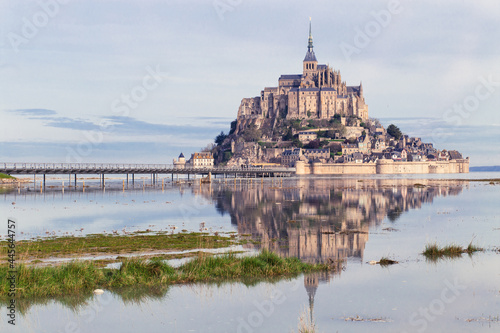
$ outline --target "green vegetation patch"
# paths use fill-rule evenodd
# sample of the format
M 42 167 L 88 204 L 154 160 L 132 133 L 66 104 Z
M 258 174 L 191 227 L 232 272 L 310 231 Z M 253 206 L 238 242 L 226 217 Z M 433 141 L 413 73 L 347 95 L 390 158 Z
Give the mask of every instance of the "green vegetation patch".
M 435 244 L 430 244 L 426 245 L 424 252 L 422 254 L 429 260 L 435 260 L 443 258 L 455 258 L 460 257 L 464 252 L 470 255 L 474 253 L 479 251 L 483 251 L 483 249 L 474 245 L 473 246 L 471 242 L 466 248 L 464 248 L 458 245 L 453 244 L 441 247 L 434 243 Z
M 378 263 L 382 266 L 387 266 L 391 265 L 396 264 L 399 262 L 394 260 L 393 260 L 386 257 L 382 257 Z
M 179 251 L 201 248 L 207 249 L 212 248 L 221 248 L 241 244 L 240 240 L 235 237 L 226 237 L 193 232 L 194 233 L 168 234 L 146 235 L 137 233 L 131 236 L 125 235 L 107 235 L 97 234 L 84 237 L 60 237 L 17 241 L 16 245 L 17 251 L 20 260 L 30 260 L 51 257 L 65 257 L 80 256 L 84 254 L 109 253 L 114 253 L 118 254 L 127 253 L 132 253 L 140 251 L 164 250 Z M 5 241 L 0 242 L 0 253 L 6 257 L 8 243 Z
M 54 297 L 90 293 L 96 289 L 105 289 L 114 290 L 133 286 L 140 287 L 158 287 L 175 284 L 195 282 L 219 282 L 239 280 L 248 283 L 254 283 L 262 280 L 283 277 L 292 277 L 304 272 L 328 270 L 334 270 L 333 266 L 322 264 L 312 264 L 304 263 L 296 258 L 282 258 L 275 254 L 264 250 L 256 256 L 239 258 L 233 254 L 226 254 L 219 256 L 201 256 L 177 268 L 171 266 L 159 258 L 155 258 L 148 260 L 137 258 L 123 259 L 120 269 L 111 269 L 99 268 L 97 264 L 91 261 L 76 261 L 58 266 L 50 267 L 36 267 L 20 264 L 17 268 L 17 282 L 16 293 L 18 298 L 43 297 Z M 8 268 L 3 265 L 0 269 L 0 300 L 7 297 L 10 285 L 8 281 Z
M 16 179 L 16 178 L 10 175 L 2 173 L 0 173 L 0 179 Z

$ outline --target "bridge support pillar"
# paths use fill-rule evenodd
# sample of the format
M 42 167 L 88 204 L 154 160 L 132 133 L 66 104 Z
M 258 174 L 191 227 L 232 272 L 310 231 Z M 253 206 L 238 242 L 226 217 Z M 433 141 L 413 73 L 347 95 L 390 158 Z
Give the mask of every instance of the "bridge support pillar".
M 76 189 L 77 186 L 77 174 L 74 174 L 74 185 Z
M 132 183 L 134 186 L 135 180 L 135 174 L 132 174 Z
M 45 189 L 46 176 L 47 175 L 43 174 L 43 186 Z

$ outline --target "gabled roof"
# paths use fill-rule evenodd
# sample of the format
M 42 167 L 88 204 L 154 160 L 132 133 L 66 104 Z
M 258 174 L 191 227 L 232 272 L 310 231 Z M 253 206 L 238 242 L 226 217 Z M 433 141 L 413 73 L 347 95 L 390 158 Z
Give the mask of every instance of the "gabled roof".
M 280 76 L 279 80 L 300 80 L 302 78 L 302 74 L 285 74 Z
M 450 150 L 448 153 L 451 159 L 463 159 L 462 154 L 455 150 Z
M 300 155 L 300 149 L 294 148 L 295 149 L 287 150 L 286 150 L 282 153 L 284 156 L 297 155 L 297 156 Z
M 359 159 L 363 159 L 363 154 L 359 152 L 355 152 L 354 154 L 353 152 L 353 158 L 359 160 Z

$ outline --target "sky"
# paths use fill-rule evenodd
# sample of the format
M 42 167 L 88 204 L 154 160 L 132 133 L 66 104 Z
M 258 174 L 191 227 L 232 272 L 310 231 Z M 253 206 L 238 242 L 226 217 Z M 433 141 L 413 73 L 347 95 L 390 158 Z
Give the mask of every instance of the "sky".
M 308 27 L 311 16 L 315 53 L 319 63 L 328 64 L 340 72 L 349 86 L 362 82 L 370 117 L 377 118 L 386 126 L 393 123 L 412 136 L 418 136 L 442 149 L 456 149 L 471 158 L 471 166 L 500 164 L 500 61 L 500 19 L 500 3 L 496 1 L 417 1 L 339 0 L 335 1 L 185 0 L 62 0 L 14 1 L 0 0 L 0 162 L 90 162 L 169 163 L 181 152 L 188 155 L 210 143 L 220 131 L 229 131 L 229 122 L 235 118 L 242 98 L 258 96 L 263 88 L 276 86 L 279 75 L 300 73 L 307 48 Z

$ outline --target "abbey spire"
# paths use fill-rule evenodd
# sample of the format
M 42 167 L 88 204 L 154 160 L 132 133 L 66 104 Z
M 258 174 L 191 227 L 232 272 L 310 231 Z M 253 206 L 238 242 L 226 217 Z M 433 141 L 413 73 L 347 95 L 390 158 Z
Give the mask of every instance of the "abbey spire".
M 308 45 L 308 49 L 305 57 L 303 63 L 303 72 L 304 76 L 308 76 L 308 74 L 311 74 L 316 71 L 317 67 L 317 61 L 313 48 L 313 41 L 311 29 L 311 17 L 310 19 L 309 30 Z
M 317 60 L 314 53 L 313 48 L 313 41 L 311 27 L 311 17 L 310 19 L 309 31 L 308 44 L 308 49 L 306 55 L 304 59 L 304 62 L 309 61 L 313 61 L 317 63 Z
M 313 47 L 313 41 L 311 29 L 311 17 L 310 20 L 309 30 L 308 47 L 308 51 L 312 51 Z

